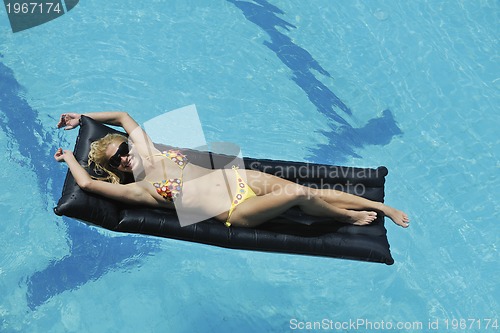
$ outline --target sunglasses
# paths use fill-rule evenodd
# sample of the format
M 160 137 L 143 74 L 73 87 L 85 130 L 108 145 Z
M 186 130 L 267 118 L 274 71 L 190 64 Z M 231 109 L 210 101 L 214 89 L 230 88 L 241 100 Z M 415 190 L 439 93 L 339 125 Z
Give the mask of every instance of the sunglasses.
M 121 157 L 127 156 L 129 153 L 129 147 L 127 142 L 122 142 L 124 143 L 121 143 L 117 150 L 117 151 L 109 160 L 109 166 L 113 168 L 117 168 L 120 166 L 121 162 Z

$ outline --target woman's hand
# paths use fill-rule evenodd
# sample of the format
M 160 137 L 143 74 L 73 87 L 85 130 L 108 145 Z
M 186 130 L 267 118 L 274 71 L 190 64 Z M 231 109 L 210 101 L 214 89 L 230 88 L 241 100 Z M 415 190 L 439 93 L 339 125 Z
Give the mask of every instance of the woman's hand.
M 61 115 L 59 122 L 57 125 L 57 128 L 62 128 L 63 126 L 65 130 L 69 130 L 75 128 L 79 125 L 80 121 L 81 115 L 76 113 L 66 113 Z
M 54 157 L 57 162 L 61 162 L 65 161 L 65 158 L 70 155 L 72 156 L 73 155 L 72 151 L 66 150 L 62 151 L 64 150 L 61 148 L 59 148 L 54 155 Z

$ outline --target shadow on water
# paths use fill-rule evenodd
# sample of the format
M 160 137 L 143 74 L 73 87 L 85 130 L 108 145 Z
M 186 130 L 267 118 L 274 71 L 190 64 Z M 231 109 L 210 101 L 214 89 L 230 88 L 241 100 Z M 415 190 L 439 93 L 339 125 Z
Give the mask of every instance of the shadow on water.
M 274 52 L 279 59 L 293 72 L 292 79 L 304 92 L 312 104 L 316 106 L 317 110 L 331 119 L 330 125 L 331 131 L 321 131 L 329 140 L 328 144 L 322 144 L 311 150 L 312 158 L 315 162 L 337 164 L 344 162 L 351 156 L 360 157 L 353 149 L 371 145 L 387 145 L 394 136 L 402 134 L 390 110 L 385 110 L 382 116 L 368 120 L 367 124 L 361 128 L 353 128 L 344 117 L 352 115 L 352 111 L 332 91 L 316 78 L 313 71 L 331 79 L 331 76 L 312 56 L 308 51 L 297 45 L 287 36 L 277 29 L 280 28 L 289 31 L 297 27 L 277 16 L 285 14 L 282 10 L 265 0 L 244 1 L 240 0 L 227 0 L 241 10 L 247 20 L 257 25 L 268 34 L 270 40 L 262 43 Z
M 124 269 L 138 264 L 143 256 L 153 252 L 157 249 L 157 241 L 152 238 L 125 236 L 109 238 L 101 234 L 95 229 L 68 218 L 63 218 L 62 222 L 66 224 L 70 249 L 69 255 L 52 263 L 42 271 L 36 272 L 27 278 L 28 289 L 27 296 L 28 306 L 33 309 L 42 304 L 53 296 L 61 293 L 66 290 L 72 290 L 90 281 L 98 279 L 109 271 L 117 269 Z M 57 138 L 54 124 L 50 124 L 51 131 L 46 129 L 38 119 L 37 111 L 32 108 L 24 98 L 24 92 L 22 87 L 17 81 L 12 70 L 0 62 L 0 111 L 3 115 L 0 121 L 0 126 L 8 137 L 9 141 L 18 146 L 19 153 L 25 158 L 18 163 L 36 172 L 39 191 L 47 193 L 44 199 L 47 203 L 50 197 L 56 201 L 59 197 L 66 170 L 53 161 L 53 154 L 57 147 Z

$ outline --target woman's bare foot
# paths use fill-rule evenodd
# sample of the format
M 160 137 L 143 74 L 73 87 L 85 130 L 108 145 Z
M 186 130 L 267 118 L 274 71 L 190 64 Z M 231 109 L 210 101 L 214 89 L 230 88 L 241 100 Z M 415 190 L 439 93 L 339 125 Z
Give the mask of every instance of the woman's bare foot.
M 384 205 L 384 212 L 386 216 L 387 216 L 396 224 L 403 227 L 403 228 L 407 228 L 408 227 L 410 222 L 409 218 L 406 213 L 386 205 Z
M 350 214 L 347 218 L 346 222 L 351 224 L 358 225 L 367 225 L 374 221 L 377 217 L 377 213 L 372 211 L 349 211 Z

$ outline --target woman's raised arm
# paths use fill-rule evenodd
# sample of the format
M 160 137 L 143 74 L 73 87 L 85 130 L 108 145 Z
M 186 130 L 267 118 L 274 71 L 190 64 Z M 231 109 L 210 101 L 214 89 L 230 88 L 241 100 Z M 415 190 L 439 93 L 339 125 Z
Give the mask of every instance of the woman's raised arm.
M 110 125 L 119 126 L 123 128 L 129 135 L 135 131 L 139 126 L 135 121 L 128 113 L 120 111 L 107 111 L 103 112 L 99 112 L 87 113 L 83 114 L 84 115 L 93 119 L 99 122 Z M 64 127 L 65 130 L 69 130 L 74 128 L 78 126 L 82 114 L 75 113 L 66 113 L 61 115 L 59 122 L 57 125 L 58 128 Z
M 148 156 L 157 152 L 150 138 L 132 117 L 128 113 L 119 111 L 108 111 L 104 112 L 85 113 L 84 115 L 102 123 L 122 127 L 129 136 L 129 137 L 137 147 L 138 151 L 141 156 Z M 80 122 L 81 114 L 73 113 L 66 113 L 61 115 L 59 122 L 57 125 L 58 129 L 64 127 L 65 131 L 77 127 Z
M 59 162 L 66 162 L 73 176 L 79 187 L 86 191 L 94 193 L 113 199 L 123 202 L 135 204 L 154 204 L 155 202 L 151 195 L 136 183 L 132 183 L 124 185 L 120 184 L 114 184 L 98 180 L 92 179 L 87 172 L 78 162 L 71 151 L 63 150 L 59 147 L 54 156 L 55 160 Z

